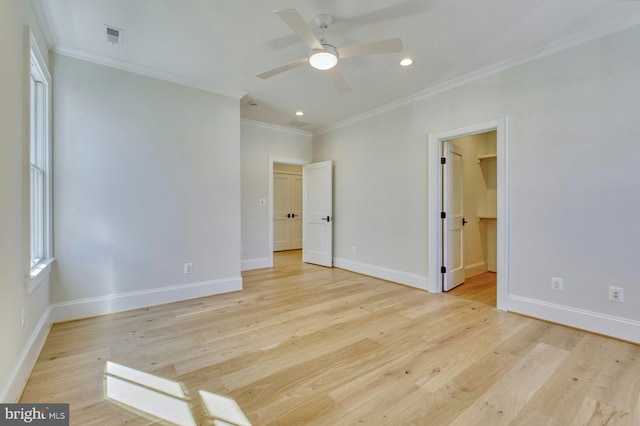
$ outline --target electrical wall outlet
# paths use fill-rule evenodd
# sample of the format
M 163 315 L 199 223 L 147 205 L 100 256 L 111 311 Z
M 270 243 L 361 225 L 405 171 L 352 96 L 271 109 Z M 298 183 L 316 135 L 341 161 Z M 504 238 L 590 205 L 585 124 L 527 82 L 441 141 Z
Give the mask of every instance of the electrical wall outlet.
M 357 251 L 356 246 L 352 246 L 351 249 L 351 253 L 356 254 Z
M 25 311 L 23 308 L 21 311 L 21 327 L 24 328 L 25 326 Z
M 562 278 L 552 277 L 551 280 L 551 286 L 552 290 L 559 291 L 564 291 L 564 287 L 563 280 Z
M 620 303 L 624 302 L 624 289 L 620 287 L 609 286 L 609 301 L 620 302 Z
M 184 274 L 191 274 L 193 272 L 193 268 L 192 263 L 185 263 L 184 266 Z

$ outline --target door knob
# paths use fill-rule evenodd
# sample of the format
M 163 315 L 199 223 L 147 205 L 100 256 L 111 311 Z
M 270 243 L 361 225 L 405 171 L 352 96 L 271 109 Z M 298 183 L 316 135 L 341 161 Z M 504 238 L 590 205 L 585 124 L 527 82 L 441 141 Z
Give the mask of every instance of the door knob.
M 291 214 L 287 214 L 287 218 L 290 218 L 291 216 Z
M 327 218 L 322 217 L 324 218 L 321 218 L 321 220 L 329 222 L 330 220 L 330 216 L 325 217 Z
M 462 224 L 463 226 L 467 223 L 468 223 L 464 217 L 462 220 Z

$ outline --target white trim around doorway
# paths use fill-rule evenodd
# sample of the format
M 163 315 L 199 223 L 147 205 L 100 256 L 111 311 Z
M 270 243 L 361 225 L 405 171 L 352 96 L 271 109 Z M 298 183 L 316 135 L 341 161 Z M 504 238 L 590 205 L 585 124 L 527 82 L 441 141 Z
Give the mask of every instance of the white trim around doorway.
M 508 263 L 508 226 L 509 222 L 508 195 L 508 184 L 509 180 L 508 167 L 508 117 L 498 119 L 434 134 L 429 134 L 428 149 L 429 158 L 428 165 L 428 284 L 428 291 L 434 293 L 442 293 L 442 281 L 440 275 L 440 267 L 442 263 L 440 226 L 441 222 L 439 213 L 441 209 L 440 204 L 442 187 L 439 150 L 441 142 L 452 139 L 490 131 L 496 131 L 497 166 L 497 269 L 497 309 L 508 311 L 508 280 L 509 276 Z

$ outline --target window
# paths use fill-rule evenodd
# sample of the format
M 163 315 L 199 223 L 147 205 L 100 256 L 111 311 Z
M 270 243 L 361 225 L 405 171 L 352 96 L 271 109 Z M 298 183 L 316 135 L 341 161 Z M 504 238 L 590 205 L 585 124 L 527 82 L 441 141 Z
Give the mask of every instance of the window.
M 51 159 L 50 124 L 50 77 L 43 60 L 32 37 L 31 42 L 30 91 L 29 165 L 30 257 L 31 281 L 46 272 L 52 256 L 51 241 Z M 36 287 L 39 282 L 30 282 L 30 290 Z

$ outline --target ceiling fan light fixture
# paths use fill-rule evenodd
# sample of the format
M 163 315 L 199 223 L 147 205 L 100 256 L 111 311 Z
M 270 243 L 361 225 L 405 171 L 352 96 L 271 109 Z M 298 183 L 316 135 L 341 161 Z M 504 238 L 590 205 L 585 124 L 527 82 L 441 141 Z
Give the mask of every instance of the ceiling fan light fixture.
M 400 62 L 400 65 L 404 67 L 409 66 L 413 64 L 413 59 L 408 57 L 404 57 Z
M 338 57 L 337 50 L 332 46 L 327 44 L 323 44 L 323 49 L 316 49 L 312 50 L 309 56 L 309 64 L 313 67 L 320 70 L 327 70 L 332 68 L 336 65 L 338 61 Z

